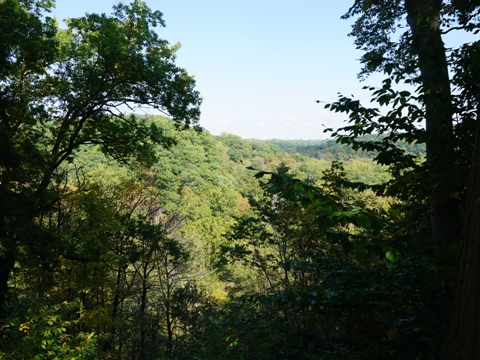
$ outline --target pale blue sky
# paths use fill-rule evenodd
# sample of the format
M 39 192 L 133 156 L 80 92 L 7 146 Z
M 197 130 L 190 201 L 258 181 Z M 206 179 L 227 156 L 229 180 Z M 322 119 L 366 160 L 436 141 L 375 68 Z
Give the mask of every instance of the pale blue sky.
M 203 97 L 201 125 L 215 135 L 226 132 L 238 135 L 244 138 L 269 139 L 316 139 L 328 137 L 323 132 L 323 124 L 329 127 L 341 126 L 344 117 L 327 111 L 314 100 L 331 101 L 336 99 L 337 93 L 354 94 L 362 98 L 361 89 L 364 85 L 376 85 L 373 78 L 361 84 L 356 76 L 360 69 L 358 59 L 360 55 L 353 45 L 353 39 L 347 36 L 352 22 L 339 19 L 348 9 L 353 0 L 320 1 L 316 0 L 245 0 L 239 1 L 211 0 L 147 0 L 148 7 L 163 12 L 167 27 L 158 30 L 161 37 L 172 43 L 180 42 L 183 46 L 178 52 L 177 63 L 197 78 L 197 87 Z M 112 5 L 120 2 L 115 0 L 57 0 L 57 7 L 53 14 L 60 18 L 80 16 L 85 13 L 105 12 L 110 13 Z

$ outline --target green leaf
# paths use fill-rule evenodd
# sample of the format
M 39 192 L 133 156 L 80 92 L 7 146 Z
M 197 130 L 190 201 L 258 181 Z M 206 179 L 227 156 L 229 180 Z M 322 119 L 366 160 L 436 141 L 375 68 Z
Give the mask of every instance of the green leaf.
M 363 213 L 358 213 L 357 218 L 357 225 L 367 230 L 370 230 L 371 228 L 371 221 L 369 217 Z
M 390 262 L 394 262 L 398 259 L 397 258 L 393 250 L 390 250 L 386 251 L 385 255 L 388 261 L 389 260 Z
M 309 207 L 311 204 L 312 203 L 310 199 L 308 198 L 302 198 L 300 201 L 301 204 L 304 209 Z

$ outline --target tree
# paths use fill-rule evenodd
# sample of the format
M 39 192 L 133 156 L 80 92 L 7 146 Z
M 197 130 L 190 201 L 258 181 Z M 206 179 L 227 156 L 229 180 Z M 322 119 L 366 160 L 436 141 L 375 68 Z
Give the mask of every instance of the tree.
M 478 13 L 480 6 L 477 1 L 461 0 L 444 1 L 440 0 L 388 0 L 378 1 L 356 0 L 344 18 L 356 17 L 351 33 L 358 48 L 365 51 L 361 59 L 364 66 L 362 76 L 378 71 L 388 75 L 381 89 L 372 89 L 374 101 L 381 106 L 388 106 L 386 115 L 382 115 L 378 109 L 364 108 L 358 101 L 344 97 L 334 104 L 326 105 L 331 109 L 348 113 L 351 124 L 334 133 L 339 141 L 351 144 L 356 148 L 379 151 L 375 160 L 390 167 L 395 177 L 390 188 L 398 196 L 414 196 L 420 204 L 424 200 L 430 202 L 431 234 L 439 259 L 450 261 L 452 245 L 461 242 L 460 274 L 458 279 L 452 320 L 449 297 L 440 305 L 445 323 L 451 319 L 450 333 L 446 346 L 445 359 L 472 359 L 477 357 L 480 340 L 475 329 L 478 322 L 478 290 L 475 285 L 480 280 L 477 265 L 480 261 L 478 254 L 479 229 L 475 222 L 478 216 L 478 205 L 474 200 L 479 188 L 471 181 L 469 187 L 465 180 L 469 171 L 473 170 L 473 181 L 478 178 L 478 152 L 473 150 L 475 115 L 479 110 L 478 41 L 467 42 L 456 48 L 445 48 L 444 35 L 451 31 L 474 32 L 479 28 Z M 395 144 L 402 139 L 410 143 L 426 143 L 426 162 L 423 163 L 401 151 Z M 374 132 L 387 135 L 376 141 L 360 142 L 358 136 Z M 405 90 L 394 90 L 392 85 L 400 83 L 416 86 L 416 96 Z M 461 222 L 461 205 L 467 191 L 466 216 Z M 399 36 L 394 32 L 400 28 L 407 29 Z M 407 192 L 394 184 L 406 184 Z M 425 128 L 417 125 L 424 121 Z
M 478 249 L 480 245 L 480 205 L 478 200 L 480 196 L 480 108 L 478 98 L 474 98 L 477 103 L 475 143 L 470 181 L 466 203 L 466 210 L 464 222 L 464 231 L 461 246 L 460 260 L 453 307 L 453 314 L 446 346 L 445 359 L 474 359 L 478 357 L 480 342 L 480 334 L 478 327 L 480 322 L 479 315 L 479 305 L 480 291 L 478 287 L 480 276 L 479 262 L 480 262 Z M 473 46 L 475 57 L 470 58 L 473 64 L 478 64 L 480 60 L 477 50 L 478 43 Z M 478 85 L 480 81 L 478 72 L 470 70 L 469 74 Z
M 387 212 L 377 208 L 371 200 L 345 187 L 346 174 L 340 163 L 333 163 L 331 168 L 323 172 L 322 188 L 294 178 L 282 168 L 274 172 L 258 172 L 257 177 L 269 177 L 264 197 L 251 202 L 252 210 L 247 216 L 241 217 L 232 232 L 230 244 L 224 248 L 229 257 L 246 267 L 242 274 L 238 270 L 234 273 L 240 280 L 230 303 L 232 314 L 226 317 L 229 338 L 237 339 L 239 346 L 232 350 L 235 358 L 241 357 L 242 351 L 266 359 L 282 357 L 316 358 L 409 359 L 420 353 L 427 357 L 437 352 L 438 335 L 443 336 L 435 306 L 443 280 L 435 275 L 435 265 L 423 251 L 422 244 L 410 241 L 413 233 L 408 226 L 416 225 L 392 211 Z M 253 344 L 252 339 L 269 339 L 260 345 Z
M 123 161 L 136 160 L 146 163 L 153 162 L 152 144 L 158 142 L 167 146 L 172 142 L 154 125 L 126 112 L 144 106 L 166 113 L 180 125 L 197 125 L 201 100 L 193 78 L 174 63 L 176 46 L 170 46 L 153 31 L 155 27 L 164 25 L 161 12 L 150 10 L 143 1 L 137 0 L 128 5 L 120 4 L 114 7 L 112 16 L 93 14 L 68 20 L 66 30 L 59 30 L 54 20 L 47 16 L 53 2 L 49 1 L 5 0 L 0 3 L 0 14 L 2 37 L 0 60 L 0 137 L 1 141 L 0 172 L 0 299 L 0 308 L 5 303 L 9 278 L 15 263 L 32 254 L 36 245 L 42 239 L 44 247 L 53 249 L 57 245 L 51 235 L 38 233 L 37 217 L 57 200 L 51 186 L 63 164 L 69 161 L 74 153 L 85 144 L 98 144 L 106 154 Z
M 449 244 L 460 241 L 460 227 L 458 219 L 458 199 L 451 195 L 458 191 L 458 165 L 455 160 L 455 137 L 453 125 L 454 105 L 446 57 L 446 51 L 442 38 L 440 12 L 442 8 L 442 1 L 407 1 L 391 0 L 374 2 L 364 1 L 356 1 L 345 17 L 357 16 L 351 35 L 356 37 L 355 45 L 365 51 L 361 60 L 364 65 L 362 74 L 367 75 L 375 71 L 381 71 L 390 77 L 384 81 L 383 88 L 374 92 L 374 100 L 380 105 L 393 105 L 393 109 L 382 117 L 378 109 L 368 109 L 361 107 L 358 101 L 342 98 L 338 103 L 329 105 L 333 110 L 350 112 L 350 120 L 354 125 L 341 129 L 349 131 L 353 138 L 376 131 L 382 134 L 392 133 L 378 142 L 369 142 L 361 143 L 344 137 L 346 143 L 353 143 L 357 149 L 379 150 L 381 154 L 376 157 L 379 162 L 391 166 L 398 161 L 401 154 L 393 143 L 404 138 L 408 142 L 426 143 L 426 166 L 428 183 L 424 187 L 430 190 L 430 196 L 433 240 L 439 251 L 447 252 Z M 408 91 L 397 92 L 392 89 L 392 79 L 396 84 L 401 81 L 418 87 L 419 96 L 413 98 Z M 398 27 L 404 27 L 402 23 L 406 16 L 410 28 L 401 35 L 399 41 L 395 42 L 393 34 Z M 403 161 L 403 170 L 412 165 L 408 158 Z M 420 128 L 414 124 L 425 120 L 425 129 Z M 408 115 L 401 115 L 404 110 Z M 454 16 L 447 12 L 447 16 Z

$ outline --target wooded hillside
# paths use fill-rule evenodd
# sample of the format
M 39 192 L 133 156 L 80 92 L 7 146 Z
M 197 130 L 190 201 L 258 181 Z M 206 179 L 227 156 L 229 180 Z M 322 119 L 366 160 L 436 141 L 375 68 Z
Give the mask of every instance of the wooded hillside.
M 367 87 L 372 99 L 368 107 L 353 97 L 341 96 L 325 108 L 345 115 L 345 127 L 327 130 L 333 139 L 322 141 L 247 140 L 232 134 L 213 136 L 199 127 L 201 98 L 192 75 L 175 64 L 177 47 L 160 38 L 154 29 L 164 26 L 162 13 L 149 9 L 144 1 L 118 2 L 111 15 L 90 14 L 68 20 L 63 30 L 49 15 L 53 1 L 27 0 L 0 0 L 0 269 L 0 359 L 441 359 L 478 359 L 480 339 L 480 269 L 480 207 L 479 44 L 476 40 L 446 49 L 442 37 L 452 31 L 478 33 L 480 5 L 473 1 L 355 0 L 344 17 L 354 19 L 351 35 L 362 52 L 362 78 L 376 72 L 386 76 L 380 88 Z
M 154 128 L 170 141 L 169 146 L 153 145 L 156 162 L 148 167 L 111 159 L 98 144 L 84 145 L 72 154 L 71 160 L 57 169 L 52 187 L 56 200 L 36 217 L 36 239 L 18 254 L 16 265 L 9 283 L 9 293 L 5 308 L 9 314 L 3 327 L 3 357 L 23 358 L 43 353 L 63 353 L 67 356 L 130 358 L 194 358 L 235 358 L 253 350 L 258 356 L 275 357 L 281 343 L 284 353 L 297 352 L 304 344 L 306 332 L 317 331 L 314 319 L 326 321 L 322 314 L 330 301 L 322 291 L 343 296 L 343 281 L 353 281 L 358 271 L 385 271 L 394 266 L 399 250 L 379 239 L 379 245 L 364 237 L 375 228 L 369 212 L 388 211 L 395 202 L 387 197 L 379 197 L 371 190 L 361 192 L 339 188 L 341 183 L 364 181 L 371 184 L 383 184 L 390 179 L 389 173 L 366 157 L 357 156 L 343 163 L 317 159 L 299 153 L 303 149 L 297 145 L 293 154 L 284 151 L 292 142 L 248 140 L 229 134 L 215 137 L 204 131 L 189 129 L 177 130 L 171 118 L 142 116 L 139 123 Z M 303 200 L 297 198 L 304 191 L 315 204 L 317 196 L 329 196 L 332 216 L 319 223 L 318 210 L 303 208 Z M 353 267 L 323 291 L 317 278 L 322 273 L 330 278 L 346 265 Z M 309 341 L 313 355 L 322 343 L 331 341 L 324 336 Z M 295 187 L 294 193 L 275 187 L 274 179 Z M 258 179 L 258 172 L 280 172 L 270 180 Z M 295 317 L 296 325 L 278 327 L 285 317 Z M 257 336 L 268 337 L 268 342 L 256 343 Z M 349 233 L 357 240 L 339 241 Z M 352 284 L 351 291 L 368 291 Z M 370 255 L 378 259 L 373 270 Z M 326 141 L 319 141 L 327 153 Z M 347 313 L 344 321 L 354 321 Z M 336 227 L 336 234 L 329 232 Z

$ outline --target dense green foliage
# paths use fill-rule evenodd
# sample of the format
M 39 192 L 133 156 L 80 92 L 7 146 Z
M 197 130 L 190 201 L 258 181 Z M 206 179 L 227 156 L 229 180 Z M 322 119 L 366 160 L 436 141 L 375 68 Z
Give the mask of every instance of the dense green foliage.
M 7 303 L 9 316 L 4 319 L 2 344 L 9 344 L 3 356 L 7 358 L 21 358 L 29 355 L 16 349 L 18 341 L 30 341 L 25 345 L 32 353 L 61 354 L 53 346 L 60 346 L 68 352 L 78 348 L 83 357 L 106 356 L 149 359 L 155 357 L 186 358 L 206 352 L 201 358 L 237 358 L 239 349 L 230 344 L 231 332 L 238 332 L 246 324 L 238 323 L 239 313 L 250 312 L 258 321 L 277 322 L 282 318 L 272 319 L 244 297 L 260 291 L 263 297 L 271 290 L 248 257 L 241 258 L 243 265 L 227 257 L 227 249 L 233 244 L 231 234 L 238 238 L 242 232 L 235 229 L 245 222 L 260 221 L 257 208 L 270 196 L 244 164 L 254 164 L 264 170 L 275 170 L 282 164 L 288 164 L 298 177 L 319 185 L 325 182 L 323 172 L 331 166 L 331 162 L 303 156 L 296 159 L 265 142 L 255 141 L 255 148 L 238 161 L 230 156 L 240 148 L 226 143 L 225 138 L 230 138 L 250 149 L 250 142 L 232 135 L 216 137 L 196 130 L 178 130 L 172 120 L 159 116 L 142 119 L 176 143 L 168 149 L 160 145 L 154 148 L 159 161 L 149 168 L 130 166 L 106 156 L 97 145 L 84 146 L 77 151 L 71 161 L 60 168 L 59 173 L 64 175 L 50 185 L 58 196 L 56 202 L 35 221 L 48 239 L 54 236 L 59 247 L 38 249 L 35 257 L 32 252 L 15 270 L 10 282 L 10 295 Z M 389 175 L 366 158 L 345 163 L 348 173 L 342 173 L 354 182 L 362 177 L 367 168 L 373 182 L 380 182 Z M 274 250 L 268 243 L 250 245 L 262 250 L 261 258 Z M 296 217 L 297 206 L 292 202 L 285 226 Z M 301 251 L 308 257 L 295 260 L 304 262 L 312 257 L 306 253 L 314 250 L 314 243 Z M 373 202 L 375 195 L 366 193 L 359 202 Z M 280 264 L 269 262 L 263 270 L 269 272 Z M 266 324 L 252 322 L 249 327 L 263 329 Z M 58 337 L 44 339 L 45 330 Z M 313 228 L 301 236 L 316 236 Z M 31 304 L 28 312 L 23 311 L 27 300 Z M 83 344 L 81 338 L 89 338 L 89 347 Z M 241 341 L 244 351 L 254 351 Z M 210 332 L 214 332 L 217 340 L 209 340 Z M 295 246 L 305 246 L 299 237 Z M 235 300 L 227 300 L 227 296 L 241 296 Z M 43 341 L 57 341 L 47 347 Z M 357 197 L 351 191 L 347 198 Z M 226 328 L 216 326 L 220 321 Z M 274 348 L 260 350 L 274 352 Z M 305 215 L 305 221 L 314 222 Z M 286 347 L 283 351 L 295 351 Z
M 449 60 L 428 56 L 445 52 L 438 42 L 441 15 L 445 24 L 458 23 L 466 32 L 478 27 L 470 13 L 479 7 L 468 1 L 455 1 L 442 9 L 442 2 L 400 1 L 356 1 L 345 17 L 357 17 L 352 33 L 362 51 L 363 75 L 379 70 L 389 75 L 380 89 L 371 88 L 373 100 L 380 108 L 363 107 L 357 100 L 342 96 L 327 108 L 348 115 L 348 125 L 333 132 L 336 140 L 317 141 L 247 140 L 231 134 L 214 136 L 197 128 L 200 100 L 193 78 L 175 64 L 175 50 L 152 29 L 163 24 L 161 13 L 150 10 L 142 0 L 115 6 L 112 16 L 92 14 L 69 21 L 65 30 L 58 29 L 55 21 L 47 16 L 51 1 L 0 0 L 1 53 L 0 61 L 0 359 L 388 359 L 440 359 L 453 312 L 453 319 L 446 347 L 450 358 L 474 359 L 475 338 L 463 330 L 463 323 L 474 329 L 477 305 L 468 302 L 480 275 L 475 274 L 478 252 L 478 187 L 467 185 L 467 174 L 471 168 L 474 110 L 477 105 L 477 43 L 467 44 L 453 51 Z M 389 35 L 405 14 L 411 29 L 394 41 Z M 459 247 L 462 252 L 456 309 L 451 307 Z M 137 116 L 134 109 L 147 106 L 170 116 Z M 454 70 L 455 94 L 445 90 L 446 69 Z M 418 87 L 415 94 L 394 88 L 402 81 Z M 458 244 L 461 229 L 468 241 Z M 447 166 L 440 162 L 443 149 Z M 451 124 L 454 113 L 459 123 Z
M 379 153 L 374 151 L 369 151 L 354 149 L 352 145 L 339 143 L 333 138 L 328 140 L 270 140 L 263 142 L 266 144 L 276 145 L 282 151 L 292 154 L 300 154 L 319 159 L 330 160 L 337 160 L 344 161 L 354 159 L 374 158 Z M 413 144 L 402 142 L 397 142 L 397 147 L 411 154 L 420 154 L 425 152 L 425 146 L 421 144 Z M 368 143 L 374 141 L 383 139 L 384 135 L 365 135 L 359 138 L 359 142 Z

